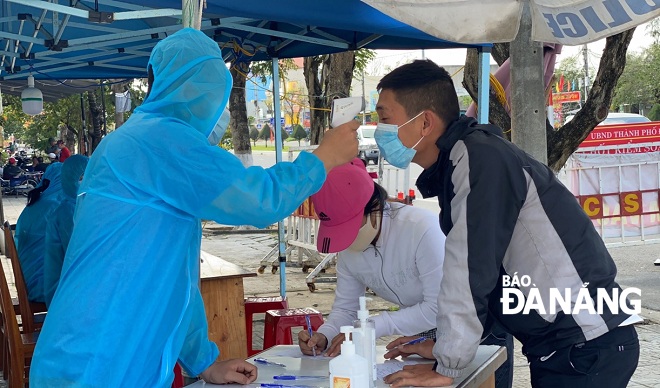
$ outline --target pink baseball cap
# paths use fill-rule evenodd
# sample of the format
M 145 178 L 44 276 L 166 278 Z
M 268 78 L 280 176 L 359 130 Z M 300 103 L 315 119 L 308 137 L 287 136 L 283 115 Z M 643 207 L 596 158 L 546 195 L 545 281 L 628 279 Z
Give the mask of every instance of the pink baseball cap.
M 325 182 L 320 191 L 311 196 L 315 211 L 320 220 L 320 224 L 317 239 L 317 250 L 322 253 L 332 253 L 341 251 L 349 247 L 355 239 L 361 226 L 365 208 L 374 191 L 374 182 L 368 173 L 362 159 L 356 158 L 350 162 L 332 169 L 328 174 Z

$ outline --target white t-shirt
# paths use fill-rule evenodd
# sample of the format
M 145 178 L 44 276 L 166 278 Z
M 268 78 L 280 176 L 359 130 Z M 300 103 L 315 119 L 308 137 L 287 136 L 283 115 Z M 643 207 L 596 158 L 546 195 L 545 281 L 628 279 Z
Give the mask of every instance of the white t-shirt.
M 359 297 L 364 295 L 367 287 L 384 299 L 400 306 L 399 311 L 383 312 L 370 318 L 375 320 L 376 337 L 391 335 L 412 335 L 436 328 L 437 302 L 443 271 L 445 237 L 440 228 L 437 214 L 430 211 L 397 203 L 392 203 L 387 205 L 383 215 L 381 232 L 375 247 L 371 245 L 363 252 L 344 250 L 338 254 L 337 265 L 337 284 L 334 304 L 327 320 L 318 330 L 330 341 L 339 334 L 341 325 L 351 325 L 356 318 L 359 307 Z

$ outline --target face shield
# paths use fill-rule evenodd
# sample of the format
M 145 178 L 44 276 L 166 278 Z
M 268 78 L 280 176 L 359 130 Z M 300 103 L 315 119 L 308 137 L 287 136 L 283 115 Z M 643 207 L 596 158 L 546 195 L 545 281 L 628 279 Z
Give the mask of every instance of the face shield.
M 227 129 L 230 121 L 230 112 L 226 107 L 208 137 L 208 140 L 211 145 L 217 145 L 219 144 Z

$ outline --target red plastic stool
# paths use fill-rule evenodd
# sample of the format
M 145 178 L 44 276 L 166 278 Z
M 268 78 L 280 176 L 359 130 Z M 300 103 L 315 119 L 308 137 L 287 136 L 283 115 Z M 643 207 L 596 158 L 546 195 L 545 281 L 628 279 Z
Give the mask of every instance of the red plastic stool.
M 171 387 L 174 388 L 180 388 L 184 387 L 184 379 L 180 365 L 177 363 L 174 368 L 174 374 L 175 376 Z
M 267 349 L 275 345 L 292 344 L 291 327 L 301 326 L 307 329 L 306 316 L 310 316 L 310 322 L 313 330 L 317 330 L 323 323 L 323 317 L 321 313 L 312 308 L 297 308 L 291 309 L 268 310 L 266 313 L 264 335 L 264 349 Z
M 253 344 L 252 340 L 253 332 L 253 315 L 259 313 L 266 313 L 266 311 L 276 309 L 288 309 L 288 301 L 280 296 L 275 297 L 249 297 L 244 299 L 247 343 L 247 351 L 248 357 L 260 352 L 263 349 L 252 349 Z

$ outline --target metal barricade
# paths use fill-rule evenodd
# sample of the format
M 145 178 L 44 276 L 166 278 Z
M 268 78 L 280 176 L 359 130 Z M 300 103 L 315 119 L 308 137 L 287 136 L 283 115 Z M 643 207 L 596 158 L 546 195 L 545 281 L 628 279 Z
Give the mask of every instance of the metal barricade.
M 608 246 L 618 246 L 626 244 L 660 243 L 660 152 L 632 152 L 631 148 L 645 145 L 636 145 L 600 147 L 577 152 L 570 157 L 563 171 L 558 174 L 589 216 L 601 237 Z

